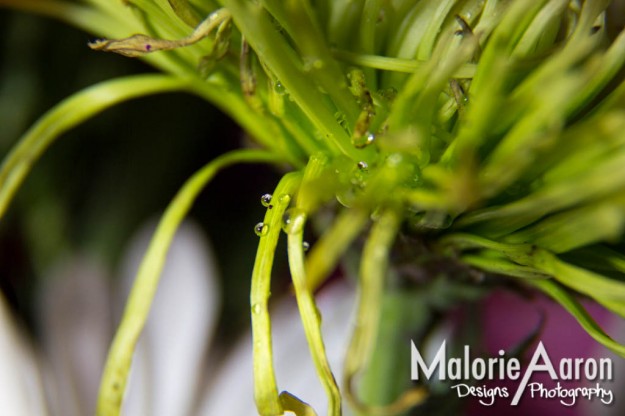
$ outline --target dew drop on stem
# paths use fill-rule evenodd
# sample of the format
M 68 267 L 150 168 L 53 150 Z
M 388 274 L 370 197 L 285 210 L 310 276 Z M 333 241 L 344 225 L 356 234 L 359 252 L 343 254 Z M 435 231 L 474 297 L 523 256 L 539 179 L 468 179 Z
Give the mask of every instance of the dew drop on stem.
M 288 205 L 290 203 L 291 197 L 289 194 L 281 194 L 279 198 L 279 202 L 284 205 Z
M 268 225 L 263 223 L 264 222 L 260 222 L 256 224 L 254 228 L 254 231 L 257 236 L 261 237 L 265 236 L 268 232 L 269 231 L 269 227 Z
M 290 229 L 292 222 L 291 214 L 290 210 L 287 210 L 284 214 L 282 220 L 282 228 L 284 232 L 288 233 Z
M 352 137 L 352 145 L 357 148 L 360 149 L 364 148 L 368 146 L 375 141 L 375 134 L 371 132 L 366 132 L 364 135 L 360 136 L 356 135 Z
M 285 94 L 286 90 L 282 83 L 280 81 L 276 81 L 274 85 L 274 92 L 280 95 L 281 95 Z
M 296 208 L 289 208 L 283 216 L 282 227 L 283 231 L 287 233 L 287 234 L 294 233 L 301 231 L 301 227 L 303 226 L 304 221 L 297 221 L 298 217 L 305 216 L 305 212 L 300 209 Z
M 272 195 L 270 194 L 265 194 L 261 196 L 261 203 L 264 207 L 268 208 L 272 208 L 271 202 L 272 200 Z

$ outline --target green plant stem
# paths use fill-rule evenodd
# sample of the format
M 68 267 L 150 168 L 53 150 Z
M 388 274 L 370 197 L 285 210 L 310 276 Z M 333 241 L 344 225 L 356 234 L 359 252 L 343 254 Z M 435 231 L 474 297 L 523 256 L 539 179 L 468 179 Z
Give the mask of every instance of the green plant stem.
M 373 226 L 364 248 L 361 259 L 358 307 L 356 322 L 344 363 L 344 390 L 347 398 L 354 407 L 363 414 L 370 415 L 400 414 L 425 399 L 426 395 L 424 389 L 409 390 L 405 392 L 391 404 L 371 405 L 361 401 L 357 396 L 354 384 L 358 372 L 365 371 L 375 348 L 378 337 L 384 293 L 386 293 L 385 285 L 390 251 L 401 224 L 401 215 L 397 209 L 388 208 L 382 211 Z
M 0 0 L 0 7 L 9 7 L 29 12 L 33 12 L 55 18 L 66 22 L 75 25 L 84 20 L 81 27 L 87 27 L 86 21 L 90 22 L 89 28 L 95 23 L 102 20 L 102 14 L 91 8 L 83 5 L 79 5 L 68 1 L 54 0 Z
M 276 76 L 286 89 L 289 94 L 324 137 L 324 140 L 333 142 L 340 151 L 355 161 L 364 160 L 368 162 L 374 159 L 374 153 L 372 148 L 357 149 L 352 146 L 348 133 L 340 125 L 334 113 L 343 109 L 332 108 L 327 104 L 327 100 L 314 84 L 306 81 L 307 74 L 300 59 L 282 36 L 277 31 L 266 10 L 259 5 L 239 0 L 225 0 L 226 7 L 231 11 L 235 22 L 257 54 L 260 59 Z
M 601 327 L 597 323 L 574 297 L 558 284 L 552 281 L 544 280 L 536 280 L 529 283 L 542 291 L 551 297 L 567 310 L 578 322 L 589 335 L 598 342 L 607 347 L 614 352 L 625 358 L 625 347 L 605 333 Z
M 106 109 L 124 101 L 151 94 L 183 90 L 187 90 L 190 86 L 185 80 L 165 75 L 149 75 L 130 76 L 100 83 L 85 89 L 64 100 L 41 117 L 23 136 L 5 159 L 0 170 L 0 218 L 4 214 L 15 193 L 34 164 L 48 147 L 62 134 Z
M 97 407 L 97 416 L 119 416 L 132 358 L 136 344 L 147 319 L 167 253 L 176 231 L 202 189 L 220 170 L 234 164 L 245 163 L 275 163 L 282 162 L 281 158 L 271 153 L 255 150 L 240 150 L 228 153 L 214 160 L 201 169 L 188 180 L 171 202 L 160 221 L 141 264 L 127 302 L 122 319 L 110 349 L 101 383 Z
M 306 261 L 306 267 L 307 283 L 309 290 L 314 291 L 321 285 L 336 266 L 339 260 L 351 243 L 358 235 L 362 230 L 368 219 L 368 213 L 363 209 L 359 208 L 355 208 L 341 213 L 330 229 L 323 234 L 313 247 Z
M 273 363 L 271 325 L 268 307 L 271 287 L 271 274 L 275 251 L 281 231 L 282 218 L 301 180 L 301 173 L 291 173 L 284 176 L 274 191 L 271 204 L 272 208 L 268 209 L 265 215 L 263 223 L 268 229 L 267 233 L 260 238 L 252 275 L 250 300 L 252 312 L 251 316 L 252 326 L 254 365 L 254 384 L 256 405 L 261 416 L 272 416 L 281 415 L 283 411 L 279 398 Z
M 288 252 L 289 264 L 301 318 L 312 357 L 320 380 L 328 397 L 328 416 L 341 416 L 341 395 L 327 360 L 321 329 L 321 322 L 319 312 L 316 306 L 312 292 L 307 284 L 304 266 L 303 233 L 306 217 L 305 213 L 301 212 L 290 216 L 290 224 L 288 232 Z
M 202 18 L 195 10 L 191 5 L 188 0 L 168 0 L 168 2 L 171 6 L 176 15 L 190 27 L 194 28 L 199 24 Z
M 410 59 L 406 59 L 383 56 L 357 53 L 351 51 L 334 49 L 333 53 L 336 58 L 350 64 L 360 66 L 394 72 L 413 73 L 426 64 L 428 62 Z M 472 78 L 476 70 L 476 65 L 472 63 L 464 63 L 452 73 L 454 78 Z
M 369 359 L 377 336 L 382 295 L 385 290 L 385 285 L 390 249 L 397 233 L 400 222 L 400 217 L 396 211 L 388 209 L 381 213 L 378 220 L 374 222 L 362 254 L 359 273 L 359 286 L 358 307 L 355 328 L 345 360 L 345 379 L 350 382 L 354 375 L 365 367 Z
M 294 40 L 304 63 L 309 66 L 308 72 L 331 98 L 339 110 L 344 113 L 348 122 L 354 124 L 360 111 L 355 99 L 350 93 L 348 89 L 345 75 L 331 53 L 324 36 L 314 19 L 314 12 L 311 7 L 309 0 L 261 0 L 267 9 L 280 23 Z

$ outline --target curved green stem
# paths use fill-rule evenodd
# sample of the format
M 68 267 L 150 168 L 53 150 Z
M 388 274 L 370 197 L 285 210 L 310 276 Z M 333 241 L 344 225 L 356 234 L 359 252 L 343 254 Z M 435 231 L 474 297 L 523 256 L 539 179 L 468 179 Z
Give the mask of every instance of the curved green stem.
M 355 328 L 345 360 L 345 377 L 349 380 L 366 365 L 375 344 L 380 315 L 382 296 L 386 279 L 390 249 L 397 233 L 400 222 L 400 217 L 394 210 L 386 210 L 381 213 L 379 218 L 373 225 L 362 254 L 360 266 L 358 308 Z
M 365 225 L 368 219 L 368 212 L 363 209 L 355 208 L 342 212 L 330 229 L 323 233 L 312 249 L 306 261 L 307 287 L 312 291 L 316 290 L 325 280 L 332 271 L 353 240 L 356 238 Z
M 555 282 L 547 280 L 533 280 L 528 283 L 536 287 L 551 297 L 569 312 L 578 322 L 587 333 L 594 339 L 620 356 L 625 357 L 625 347 L 605 333 L 601 327 L 597 323 L 577 300 L 569 293 Z
M 329 365 L 322 336 L 320 315 L 315 303 L 313 295 L 306 281 L 306 275 L 304 267 L 303 232 L 306 219 L 306 214 L 301 211 L 290 215 L 290 222 L 288 230 L 288 252 L 289 264 L 301 318 L 312 357 L 319 377 L 328 397 L 328 416 L 341 416 L 341 399 L 340 392 Z
M 200 191 L 220 170 L 231 165 L 241 163 L 277 163 L 283 161 L 271 153 L 254 150 L 241 150 L 228 153 L 214 160 L 198 171 L 186 182 L 165 211 L 141 264 L 127 302 L 122 319 L 109 352 L 101 383 L 97 407 L 97 416 L 119 416 L 132 358 L 136 344 L 147 319 L 167 253 L 178 226 L 187 214 Z
M 301 173 L 291 173 L 284 176 L 274 191 L 270 208 L 266 212 L 263 223 L 263 227 L 267 227 L 267 233 L 261 236 L 252 275 L 250 300 L 252 311 L 252 324 L 254 367 L 254 384 L 256 405 L 261 416 L 274 416 L 283 414 L 283 409 L 279 398 L 273 363 L 273 359 L 270 316 L 268 309 L 270 294 L 271 272 L 276 248 L 281 231 L 282 218 L 301 180 Z
M 428 63 L 426 61 L 422 61 L 411 59 L 406 59 L 384 56 L 357 53 L 351 51 L 334 49 L 332 54 L 338 59 L 350 64 L 387 71 L 407 73 L 413 73 Z M 470 63 L 464 63 L 453 72 L 453 78 L 472 78 L 475 74 L 476 68 L 476 64 Z
M 15 193 L 35 163 L 43 153 L 60 135 L 106 109 L 124 101 L 150 94 L 188 89 L 189 85 L 185 80 L 165 75 L 150 75 L 130 76 L 100 83 L 85 89 L 64 100 L 46 113 L 27 131 L 5 159 L 0 170 L 0 218 L 4 214 Z
M 401 216 L 396 209 L 386 209 L 381 213 L 379 218 L 374 224 L 362 254 L 360 270 L 360 290 L 356 322 L 345 360 L 344 387 L 347 398 L 356 409 L 367 415 L 384 415 L 401 413 L 424 400 L 427 394 L 422 388 L 412 389 L 405 392 L 395 401 L 387 405 L 371 406 L 361 402 L 354 391 L 354 381 L 356 375 L 366 368 L 373 352 L 378 334 L 380 318 L 382 311 L 382 302 L 390 252 L 394 240 L 398 232 L 401 221 Z

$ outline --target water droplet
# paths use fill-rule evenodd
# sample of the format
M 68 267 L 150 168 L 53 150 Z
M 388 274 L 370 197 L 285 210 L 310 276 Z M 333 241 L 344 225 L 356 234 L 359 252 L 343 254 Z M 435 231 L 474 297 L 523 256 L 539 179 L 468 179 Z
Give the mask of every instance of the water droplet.
M 291 196 L 288 194 L 281 194 L 279 198 L 279 202 L 284 205 L 288 205 L 289 204 L 291 200 Z
M 349 187 L 344 189 L 339 190 L 336 194 L 336 198 L 338 202 L 342 205 L 346 207 L 351 207 L 354 202 L 356 198 L 356 194 L 353 187 Z
M 357 148 L 359 149 L 367 147 L 369 145 L 374 142 L 375 138 L 375 134 L 371 133 L 372 132 L 368 132 L 363 135 L 354 135 L 352 138 L 352 145 Z
M 357 163 L 358 168 L 361 170 L 367 170 L 368 168 L 368 164 L 366 162 L 362 161 L 361 161 Z
M 285 87 L 283 85 L 280 81 L 276 81 L 276 82 L 274 85 L 274 91 L 278 94 L 283 95 L 286 91 Z
M 272 208 L 271 202 L 272 200 L 272 195 L 270 194 L 265 194 L 261 196 L 261 203 L 264 207 L 271 208 Z
M 257 303 L 252 306 L 252 312 L 255 314 L 260 314 L 262 309 L 261 305 L 258 303 Z
M 305 252 L 309 250 L 310 246 L 309 242 L 303 241 L 302 245 Z
M 263 223 L 264 222 L 259 222 L 259 223 L 255 225 L 254 230 L 257 236 L 261 237 L 266 235 L 267 234 L 269 230 L 269 226 L 268 225 Z
M 287 210 L 284 214 L 282 220 L 282 228 L 284 232 L 288 233 L 290 229 L 292 222 L 291 214 L 291 210 Z
M 282 227 L 283 231 L 287 233 L 287 234 L 299 232 L 301 231 L 301 227 L 304 225 L 304 221 L 300 217 L 305 216 L 305 212 L 300 209 L 294 208 L 289 208 L 283 216 Z

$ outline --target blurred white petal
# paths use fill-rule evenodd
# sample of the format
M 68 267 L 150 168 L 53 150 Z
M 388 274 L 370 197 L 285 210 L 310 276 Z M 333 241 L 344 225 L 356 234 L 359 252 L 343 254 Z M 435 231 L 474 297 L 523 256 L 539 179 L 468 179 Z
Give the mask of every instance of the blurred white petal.
M 99 264 L 87 258 L 75 257 L 61 263 L 47 275 L 40 296 L 39 320 L 42 326 L 43 346 L 51 373 L 46 378 L 48 394 L 54 414 L 66 416 L 79 416 L 91 414 L 95 408 L 99 382 L 112 332 L 111 318 L 110 289 L 104 268 Z
M 289 297 L 280 301 L 272 311 L 272 325 L 275 367 L 279 389 L 288 391 L 314 407 L 319 414 L 325 414 L 327 403 L 325 393 L 317 377 L 294 298 Z M 203 416 L 223 415 L 246 416 L 257 414 L 253 398 L 252 351 L 252 341 L 251 334 L 247 334 L 231 353 L 218 373 L 213 377 L 199 414 Z M 342 372 L 342 364 L 351 333 L 355 290 L 346 283 L 334 283 L 322 291 L 317 297 L 317 303 L 323 319 L 322 329 L 329 362 L 339 384 Z
M 219 307 L 219 293 L 217 273 L 211 249 L 200 228 L 190 223 L 184 223 L 178 231 L 169 252 L 149 318 L 139 344 L 133 365 L 124 412 L 129 415 L 174 416 L 189 415 L 194 406 L 198 386 L 203 376 L 203 362 L 215 325 Z M 125 289 L 127 295 L 153 233 L 154 227 L 146 227 L 133 238 L 127 251 L 122 273 Z
M 4 298 L 0 294 L 0 409 L 2 415 L 19 416 L 32 416 L 47 415 L 45 408 L 46 404 L 36 359 L 30 345 L 23 338 L 23 334 L 14 326 L 13 317 L 6 306 Z

